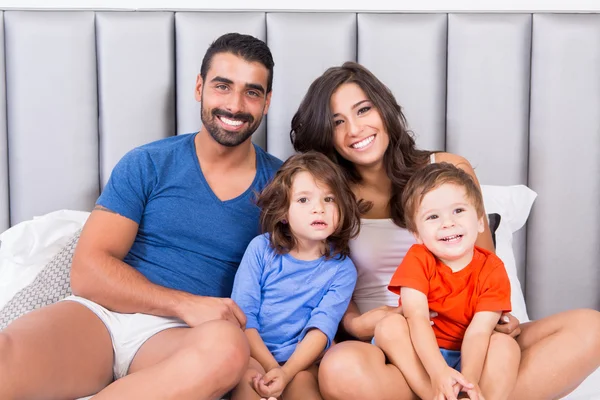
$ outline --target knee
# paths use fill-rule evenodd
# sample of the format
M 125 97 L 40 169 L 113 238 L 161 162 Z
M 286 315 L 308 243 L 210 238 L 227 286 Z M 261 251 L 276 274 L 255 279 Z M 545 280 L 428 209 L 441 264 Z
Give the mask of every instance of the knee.
M 375 332 L 374 334 L 376 343 L 384 345 L 386 342 L 402 340 L 404 338 L 409 338 L 409 328 L 406 320 L 401 314 L 390 314 L 379 321 L 375 328 Z
M 367 371 L 365 371 L 365 359 L 364 354 L 356 349 L 353 342 L 344 342 L 334 346 L 326 352 L 320 364 L 318 376 L 318 382 L 320 390 L 323 396 L 328 399 L 346 399 L 348 393 L 359 393 L 370 384 L 367 379 Z
M 597 355 L 600 354 L 600 334 L 597 333 L 600 332 L 600 312 L 592 309 L 579 309 L 570 312 L 571 316 L 566 323 L 563 329 L 569 329 L 577 335 L 578 339 L 577 339 L 583 346 Z
M 521 350 L 516 340 L 508 335 L 503 333 L 493 332 L 490 338 L 488 349 L 488 353 L 492 352 L 501 355 L 503 358 L 513 360 L 518 364 L 520 360 L 521 356 Z
M 221 381 L 226 387 L 232 387 L 240 381 L 247 370 L 250 354 L 249 345 L 243 332 L 236 326 L 226 321 L 212 321 L 193 329 L 191 344 L 185 351 L 185 368 L 189 371 L 201 371 L 209 366 L 213 370 L 216 380 Z

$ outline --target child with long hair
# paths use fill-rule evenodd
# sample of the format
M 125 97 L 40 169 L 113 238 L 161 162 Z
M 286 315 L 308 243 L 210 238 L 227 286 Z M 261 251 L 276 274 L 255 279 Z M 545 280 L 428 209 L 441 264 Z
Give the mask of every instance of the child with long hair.
M 263 233 L 249 244 L 235 277 L 232 298 L 247 315 L 246 334 L 250 344 L 251 356 L 250 367 L 245 377 L 234 391 L 232 399 L 274 399 L 283 396 L 286 400 L 301 399 L 321 399 L 317 381 L 317 363 L 324 351 L 331 345 L 341 319 L 348 306 L 355 286 L 357 274 L 353 263 L 348 257 L 348 241 L 359 233 L 361 208 L 338 167 L 324 155 L 314 152 L 291 156 L 279 170 L 272 181 L 258 197 L 257 204 L 262 209 L 260 220 Z

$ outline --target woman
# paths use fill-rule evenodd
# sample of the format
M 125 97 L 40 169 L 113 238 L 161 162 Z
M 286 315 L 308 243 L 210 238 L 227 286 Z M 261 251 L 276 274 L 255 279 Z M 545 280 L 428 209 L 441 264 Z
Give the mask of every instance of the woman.
M 432 162 L 449 162 L 463 169 L 476 179 L 473 169 L 467 160 L 457 155 L 418 150 L 412 137 L 406 128 L 405 118 L 391 91 L 368 70 L 357 63 L 347 62 L 343 66 L 331 68 L 313 82 L 292 121 L 291 138 L 296 151 L 304 152 L 314 150 L 322 152 L 343 167 L 357 197 L 371 202 L 373 206 L 363 217 L 360 235 L 351 244 L 351 256 L 358 270 L 358 281 L 352 302 L 342 321 L 343 328 L 352 336 L 367 341 L 349 340 L 332 347 L 322 360 L 318 382 L 326 400 L 415 399 L 399 370 L 386 362 L 384 354 L 368 341 L 373 335 L 375 324 L 387 313 L 402 312 L 397 307 L 397 297 L 387 290 L 387 285 L 395 269 L 414 240 L 405 228 L 399 198 L 408 179 L 414 171 Z M 522 351 L 520 368 L 516 386 L 511 399 L 541 399 L 560 398 L 576 388 L 600 363 L 600 313 L 593 310 L 573 310 L 521 325 L 512 315 L 504 315 L 496 330 L 515 336 Z M 487 225 L 475 244 L 493 251 L 493 242 Z M 498 379 L 502 379 L 502 363 L 496 363 L 498 371 Z M 508 343 L 495 343 L 498 353 Z

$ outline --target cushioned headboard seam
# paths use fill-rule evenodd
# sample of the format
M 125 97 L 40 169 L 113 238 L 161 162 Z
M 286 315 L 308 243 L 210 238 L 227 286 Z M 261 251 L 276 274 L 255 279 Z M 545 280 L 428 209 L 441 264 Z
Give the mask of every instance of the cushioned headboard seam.
M 3 178 L 6 183 L 6 192 L 2 196 L 5 198 L 1 201 L 6 203 L 5 213 L 6 213 L 4 218 L 0 218 L 0 232 L 12 226 L 10 215 L 10 181 L 9 177 L 10 171 L 9 172 L 10 165 L 9 161 L 10 153 L 9 149 L 8 126 L 8 121 L 6 117 L 3 122 L 5 131 L 5 148 L 3 168 L 0 168 L 0 172 L 4 168 L 6 174 Z M 8 117 L 8 101 L 6 89 L 7 85 L 6 66 L 6 30 L 4 20 L 4 11 L 0 11 L 2 22 L 2 31 L 3 38 L 2 49 L 4 56 L 2 68 L 4 69 L 3 77 L 5 90 L 3 94 L 5 102 L 3 111 L 5 116 Z
M 445 59 L 445 67 L 446 85 L 444 107 L 444 113 L 445 117 L 443 120 L 443 129 L 444 133 L 443 138 L 443 146 L 441 150 L 446 151 L 447 147 L 447 138 L 448 132 L 447 128 L 448 124 L 448 92 L 449 94 L 448 85 L 448 76 L 449 56 L 448 52 L 449 34 L 449 22 L 448 13 L 446 13 L 446 28 Z
M 94 42 L 96 57 L 96 79 L 97 101 L 98 106 L 96 112 L 96 117 L 98 121 L 97 139 L 98 143 L 97 150 L 97 156 L 100 163 L 101 157 L 101 142 L 102 138 L 100 133 L 101 129 L 100 106 L 99 108 L 100 100 L 100 95 L 99 78 L 99 72 L 98 41 L 97 13 L 98 12 L 94 12 L 94 32 L 95 38 Z M 101 193 L 102 189 L 101 169 L 98 168 L 96 177 L 98 186 L 98 193 Z

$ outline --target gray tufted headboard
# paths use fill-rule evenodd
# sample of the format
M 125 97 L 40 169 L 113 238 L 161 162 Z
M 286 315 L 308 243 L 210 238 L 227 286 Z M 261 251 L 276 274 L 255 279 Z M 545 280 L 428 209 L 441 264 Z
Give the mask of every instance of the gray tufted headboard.
M 6 11 L 0 14 L 0 75 L 0 128 L 0 231 L 19 222 L 59 209 L 90 210 L 113 166 L 124 153 L 135 146 L 174 134 L 199 130 L 199 107 L 193 96 L 195 78 L 207 45 L 227 30 L 249 33 L 267 41 L 275 58 L 274 90 L 271 111 L 253 140 L 281 159 L 292 153 L 289 137 L 290 120 L 310 82 L 328 67 L 353 59 L 367 66 L 391 88 L 404 108 L 420 147 L 454 152 L 469 158 L 483 184 L 498 185 L 526 184 L 539 194 L 526 229 L 519 231 L 515 246 L 519 264 L 528 266 L 521 271 L 530 317 L 536 318 L 574 307 L 600 308 L 600 228 L 600 14 L 474 14 L 330 13 L 204 12 Z

